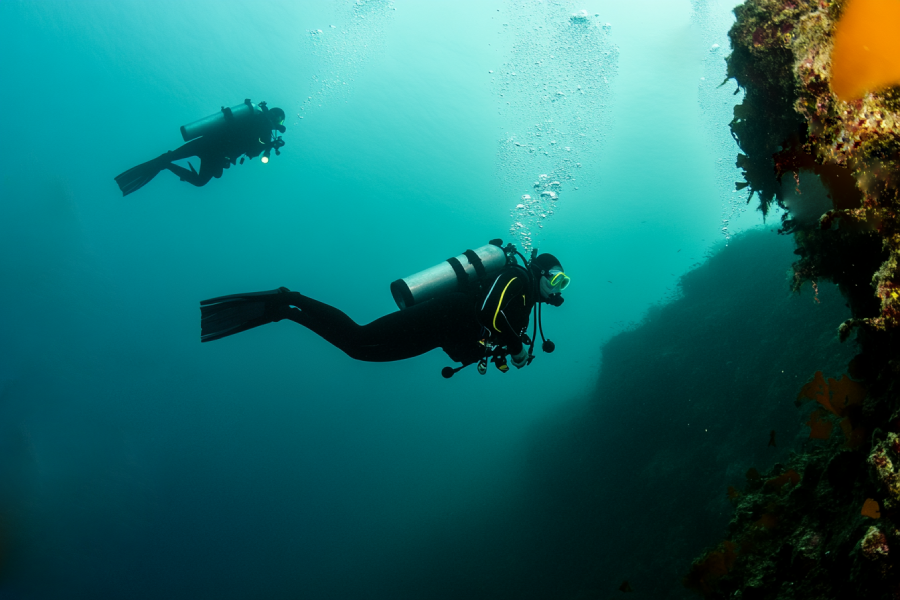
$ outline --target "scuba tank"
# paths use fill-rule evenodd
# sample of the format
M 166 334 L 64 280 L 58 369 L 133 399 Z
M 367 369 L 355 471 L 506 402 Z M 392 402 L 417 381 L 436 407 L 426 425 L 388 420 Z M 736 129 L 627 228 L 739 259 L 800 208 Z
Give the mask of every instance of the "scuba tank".
M 470 250 L 417 273 L 390 283 L 391 293 L 399 309 L 402 310 L 419 303 L 455 291 L 466 292 L 499 273 L 508 263 L 507 254 L 501 246 L 502 240 L 492 240 L 490 243 L 475 250 Z
M 231 107 L 222 107 L 220 111 L 204 118 L 182 126 L 180 130 L 184 141 L 187 142 L 202 136 L 207 136 L 220 133 L 227 128 L 233 127 L 237 123 L 252 119 L 256 114 L 260 114 L 264 111 L 252 103 L 250 99 L 245 99 L 244 103 Z

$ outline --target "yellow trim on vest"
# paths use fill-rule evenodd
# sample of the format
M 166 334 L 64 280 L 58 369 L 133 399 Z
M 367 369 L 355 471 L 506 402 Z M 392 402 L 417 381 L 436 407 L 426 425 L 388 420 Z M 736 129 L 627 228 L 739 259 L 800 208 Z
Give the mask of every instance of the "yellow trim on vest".
M 507 289 L 511 283 L 517 279 L 514 277 L 508 282 L 504 288 L 496 310 L 493 320 L 493 327 L 499 334 L 500 330 L 496 327 L 496 319 L 499 313 L 499 311 L 503 303 L 503 298 Z

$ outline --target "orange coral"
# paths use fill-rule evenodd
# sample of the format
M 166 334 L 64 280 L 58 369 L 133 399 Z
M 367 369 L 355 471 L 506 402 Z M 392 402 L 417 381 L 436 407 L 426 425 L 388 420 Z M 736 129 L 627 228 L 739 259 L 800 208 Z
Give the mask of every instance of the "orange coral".
M 765 513 L 761 515 L 760 520 L 757 520 L 755 524 L 760 526 L 766 529 L 774 529 L 777 525 L 777 518 L 773 515 L 769 513 Z
M 836 28 L 832 53 L 832 70 L 831 88 L 840 99 L 846 102 L 862 97 L 866 93 L 900 83 L 900 3 L 896 0 L 850 0 Z
M 824 406 L 829 410 L 831 410 L 828 400 L 828 388 L 823 375 L 822 371 L 817 371 L 814 375 L 813 379 L 805 384 L 801 389 L 797 397 L 797 402 L 802 402 L 804 398 L 810 400 L 814 400 Z
M 801 479 L 800 475 L 795 470 L 791 469 L 786 472 L 776 477 L 769 480 L 765 483 L 765 488 L 771 491 L 780 491 L 784 485 L 790 482 L 792 485 L 796 485 Z
M 811 413 L 810 418 L 806 425 L 810 426 L 810 439 L 827 439 L 829 438 L 833 428 L 833 424 L 831 422 L 823 420 L 825 413 L 820 409 L 816 409 Z
M 831 403 L 834 408 L 835 414 L 839 416 L 846 416 L 846 409 L 853 405 L 860 404 L 866 395 L 866 390 L 862 385 L 852 380 L 845 373 L 840 381 L 828 378 L 828 386 L 831 391 Z
M 846 440 L 845 447 L 854 448 L 860 445 L 864 437 L 864 430 L 860 427 L 854 427 L 848 413 L 850 408 L 861 403 L 866 395 L 865 387 L 849 378 L 845 373 L 839 381 L 832 378 L 825 379 L 821 371 L 817 371 L 812 380 L 806 383 L 798 394 L 797 401 L 814 400 L 829 412 L 844 419 L 839 423 Z M 810 438 L 827 439 L 830 434 L 832 425 L 823 420 L 824 414 L 818 410 L 812 413 L 810 419 L 807 423 L 811 428 Z
M 864 502 L 861 512 L 862 515 L 871 518 L 876 519 L 880 518 L 880 508 L 878 502 L 873 499 L 869 498 Z
M 845 417 L 848 407 L 861 403 L 866 394 L 865 388 L 860 384 L 850 379 L 845 373 L 839 381 L 831 378 L 826 381 L 821 371 L 817 371 L 814 375 L 813 380 L 806 383 L 798 394 L 797 399 L 800 403 L 804 399 L 816 401 L 825 409 L 839 417 Z
M 689 573 L 684 580 L 684 585 L 705 595 L 713 592 L 717 580 L 728 573 L 733 567 L 736 559 L 735 544 L 726 540 L 721 544 L 719 549 L 711 551 L 700 561 L 693 564 Z

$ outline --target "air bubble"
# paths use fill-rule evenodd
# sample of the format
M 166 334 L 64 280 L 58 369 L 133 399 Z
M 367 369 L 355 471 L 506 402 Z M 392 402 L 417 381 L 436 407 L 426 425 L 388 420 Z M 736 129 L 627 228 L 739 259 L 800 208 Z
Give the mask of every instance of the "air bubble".
M 505 98 L 499 98 L 508 134 L 500 141 L 499 160 L 505 186 L 512 190 L 528 186 L 521 174 L 530 172 L 534 177 L 531 196 L 514 204 L 511 216 L 520 218 L 522 227 L 516 227 L 518 241 L 527 248 L 536 229 L 552 215 L 550 208 L 557 203 L 562 181 L 573 182 L 573 169 L 581 167 L 569 153 L 583 151 L 588 143 L 603 142 L 602 130 L 607 118 L 609 83 L 615 73 L 618 53 L 597 14 L 582 10 L 566 10 L 557 2 L 521 3 L 521 10 L 526 18 L 509 23 L 509 34 L 514 35 L 512 53 L 490 81 L 496 83 L 495 99 L 500 92 L 517 102 L 505 105 Z M 518 147 L 527 148 L 529 152 L 519 152 Z M 517 144 L 516 139 L 528 140 Z

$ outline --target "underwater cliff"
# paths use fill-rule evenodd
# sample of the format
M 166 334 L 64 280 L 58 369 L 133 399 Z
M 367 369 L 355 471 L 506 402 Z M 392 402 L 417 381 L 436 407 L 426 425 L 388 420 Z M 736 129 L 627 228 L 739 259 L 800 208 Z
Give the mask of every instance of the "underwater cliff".
M 855 351 L 853 343 L 840 344 L 834 325 L 850 313 L 836 286 L 823 283 L 816 298 L 810 291 L 790 293 L 792 240 L 767 229 L 741 234 L 680 280 L 680 298 L 652 309 L 641 323 L 605 343 L 595 390 L 581 406 L 568 408 L 534 429 L 525 448 L 516 491 L 496 501 L 482 516 L 431 543 L 414 564 L 421 570 L 417 588 L 392 591 L 399 597 L 458 598 L 612 598 L 621 595 L 619 588 L 626 580 L 637 598 L 691 598 L 681 581 L 693 556 L 721 534 L 731 515 L 734 489 L 742 486 L 749 468 L 778 469 L 796 459 L 795 449 L 807 438 L 806 413 L 794 405 L 796 392 L 816 369 L 837 377 Z
M 896 598 L 900 590 L 897 513 L 900 491 L 895 463 L 900 456 L 900 396 L 897 392 L 900 310 L 898 258 L 900 251 L 900 102 L 900 48 L 896 34 L 900 21 L 896 4 L 876 0 L 818 1 L 749 0 L 734 10 L 737 20 L 730 33 L 733 51 L 728 60 L 728 75 L 746 92 L 743 103 L 735 107 L 731 129 L 741 149 L 736 161 L 746 177 L 736 188 L 749 190 L 748 202 L 755 198 L 764 215 L 774 204 L 783 209 L 781 233 L 791 234 L 796 244 L 793 288 L 819 290 L 824 280 L 836 283 L 851 310 L 848 320 L 832 323 L 842 340 L 856 339 L 859 353 L 832 378 L 823 365 L 803 386 L 783 391 L 809 412 L 808 440 L 785 462 L 765 472 L 749 471 L 744 487 L 734 489 L 735 512 L 724 541 L 696 561 L 684 583 L 708 598 Z

